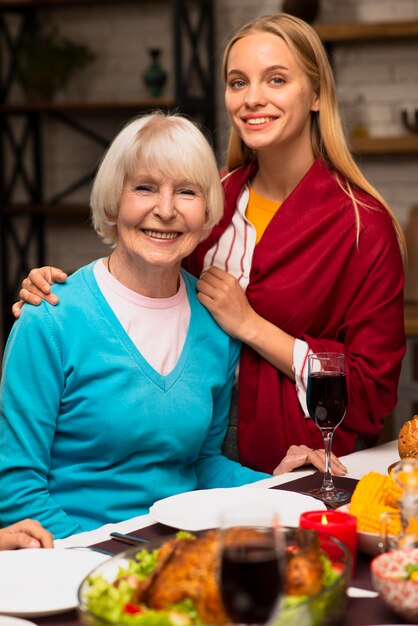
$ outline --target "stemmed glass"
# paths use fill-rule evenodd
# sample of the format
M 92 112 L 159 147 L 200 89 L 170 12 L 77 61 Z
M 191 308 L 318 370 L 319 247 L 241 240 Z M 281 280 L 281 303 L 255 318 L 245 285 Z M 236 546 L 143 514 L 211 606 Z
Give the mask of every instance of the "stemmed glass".
M 321 488 L 308 492 L 326 503 L 333 505 L 347 501 L 351 495 L 345 490 L 335 487 L 332 477 L 331 468 L 331 456 L 332 440 L 335 429 L 340 425 L 345 416 L 347 403 L 347 392 L 345 362 L 344 354 L 330 352 L 314 353 L 308 356 L 308 370 L 307 403 L 309 414 L 322 433 L 325 451 L 325 472 Z
M 286 559 L 280 527 L 276 513 L 269 511 L 251 511 L 250 506 L 244 510 L 236 509 L 224 512 L 221 517 L 220 526 L 220 591 L 225 608 L 232 623 L 264 625 L 273 615 L 283 592 Z

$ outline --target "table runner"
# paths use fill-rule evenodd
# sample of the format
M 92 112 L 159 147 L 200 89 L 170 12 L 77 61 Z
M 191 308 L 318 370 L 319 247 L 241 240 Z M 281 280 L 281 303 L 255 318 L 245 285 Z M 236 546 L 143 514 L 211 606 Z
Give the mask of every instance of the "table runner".
M 391 625 L 403 624 L 405 622 L 391 611 L 378 596 L 377 598 L 349 598 L 347 605 L 347 612 L 341 626 L 365 626 L 390 624 Z M 273 487 L 275 489 L 305 493 L 310 490 L 318 487 L 322 484 L 323 474 L 319 472 Z M 355 575 L 352 579 L 350 585 L 366 589 L 373 589 L 369 569 L 371 558 L 367 555 L 359 553 Z M 40 626 L 46 625 L 51 626 L 81 626 L 81 622 L 78 617 L 76 610 L 62 614 L 40 618 L 31 618 L 34 622 Z M 157 523 L 130 533 L 129 534 L 149 541 L 165 537 L 176 533 L 177 529 Z M 130 547 L 114 539 L 93 545 L 117 554 Z M 352 494 L 358 481 L 354 479 L 343 477 L 333 477 L 336 486 L 347 490 Z

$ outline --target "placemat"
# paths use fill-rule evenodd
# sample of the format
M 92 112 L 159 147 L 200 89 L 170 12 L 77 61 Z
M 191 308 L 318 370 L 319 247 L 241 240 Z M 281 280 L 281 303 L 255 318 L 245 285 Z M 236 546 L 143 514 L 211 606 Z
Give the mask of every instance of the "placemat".
M 313 489 L 316 489 L 321 487 L 323 480 L 323 473 L 318 471 L 308 476 L 302 477 L 271 488 L 274 489 L 298 492 L 302 494 L 311 495 L 309 492 Z M 352 495 L 359 480 L 346 477 L 333 476 L 333 481 L 336 487 L 344 489 Z M 328 508 L 332 508 L 328 504 Z

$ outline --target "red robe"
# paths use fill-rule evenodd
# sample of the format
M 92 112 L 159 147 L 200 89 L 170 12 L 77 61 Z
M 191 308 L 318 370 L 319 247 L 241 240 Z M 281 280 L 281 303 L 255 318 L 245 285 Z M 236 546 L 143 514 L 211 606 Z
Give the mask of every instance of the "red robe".
M 357 197 L 372 208 L 360 208 L 361 226 L 360 239 L 357 247 L 355 216 L 351 199 L 341 190 L 333 173 L 318 159 L 280 207 L 254 250 L 250 281 L 245 295 L 256 312 L 291 335 L 306 341 L 314 352 L 333 351 L 346 353 L 347 366 L 348 404 L 345 420 L 335 431 L 332 451 L 339 456 L 355 451 L 358 436 L 368 447 L 375 443 L 383 426 L 384 418 L 396 406 L 398 381 L 405 348 L 403 305 L 404 272 L 393 223 L 385 208 L 363 192 L 357 192 Z M 294 382 L 261 357 L 256 351 L 244 344 L 240 364 L 239 386 L 238 431 L 240 462 L 256 469 L 272 473 L 291 444 L 305 444 L 313 448 L 323 447 L 321 433 L 313 422 L 305 418 L 298 399 Z M 236 170 L 224 183 L 226 202 L 224 218 L 188 260 L 188 270 L 199 276 L 205 254 L 215 243 L 230 222 L 243 186 L 254 175 L 255 165 Z

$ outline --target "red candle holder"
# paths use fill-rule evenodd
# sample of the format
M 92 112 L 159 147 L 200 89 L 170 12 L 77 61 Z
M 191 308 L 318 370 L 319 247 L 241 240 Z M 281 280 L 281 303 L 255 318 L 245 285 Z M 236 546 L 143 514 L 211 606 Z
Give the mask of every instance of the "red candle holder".
M 307 529 L 313 529 L 320 533 L 334 537 L 342 541 L 349 549 L 352 555 L 352 574 L 355 570 L 357 550 L 357 518 L 351 514 L 335 510 L 330 510 L 326 511 L 323 510 L 319 511 L 310 511 L 302 513 L 300 516 L 299 527 Z

